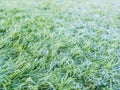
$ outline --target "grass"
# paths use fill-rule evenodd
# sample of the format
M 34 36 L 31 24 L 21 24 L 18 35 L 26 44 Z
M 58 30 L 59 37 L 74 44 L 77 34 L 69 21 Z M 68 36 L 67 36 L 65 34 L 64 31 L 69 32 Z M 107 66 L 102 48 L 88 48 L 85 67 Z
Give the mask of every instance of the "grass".
M 58 0 L 0 0 L 0 90 L 120 90 L 120 9 L 120 0 Z

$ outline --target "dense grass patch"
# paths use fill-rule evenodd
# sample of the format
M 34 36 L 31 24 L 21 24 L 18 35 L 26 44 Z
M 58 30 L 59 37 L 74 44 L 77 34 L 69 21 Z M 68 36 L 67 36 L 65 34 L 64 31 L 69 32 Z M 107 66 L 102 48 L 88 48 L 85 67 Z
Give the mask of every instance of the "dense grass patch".
M 0 0 L 0 90 L 120 90 L 120 9 L 120 0 Z

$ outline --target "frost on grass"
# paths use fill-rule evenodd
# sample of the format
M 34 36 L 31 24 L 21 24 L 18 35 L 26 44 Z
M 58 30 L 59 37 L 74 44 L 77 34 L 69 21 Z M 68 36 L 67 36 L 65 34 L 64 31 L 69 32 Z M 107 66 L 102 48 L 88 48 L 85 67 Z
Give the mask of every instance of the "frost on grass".
M 120 10 L 119 12 L 120 4 L 119 6 L 120 0 L 112 0 L 107 1 L 105 0 L 98 1 L 100 0 L 74 0 L 76 1 L 70 0 L 33 0 L 1 0 L 0 3 L 0 90 L 119 90 L 120 88 L 120 39 Z

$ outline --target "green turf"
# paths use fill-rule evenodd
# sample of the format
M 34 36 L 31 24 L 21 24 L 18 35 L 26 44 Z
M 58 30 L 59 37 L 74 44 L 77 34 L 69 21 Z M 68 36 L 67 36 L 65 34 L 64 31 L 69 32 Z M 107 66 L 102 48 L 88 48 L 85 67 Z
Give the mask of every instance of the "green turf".
M 120 90 L 120 0 L 0 0 L 0 90 Z

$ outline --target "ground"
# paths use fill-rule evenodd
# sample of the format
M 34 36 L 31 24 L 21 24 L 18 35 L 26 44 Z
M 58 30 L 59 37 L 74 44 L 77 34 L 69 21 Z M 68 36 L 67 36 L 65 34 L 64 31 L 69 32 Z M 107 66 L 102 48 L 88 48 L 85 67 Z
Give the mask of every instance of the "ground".
M 0 0 L 0 90 L 120 90 L 120 0 Z

